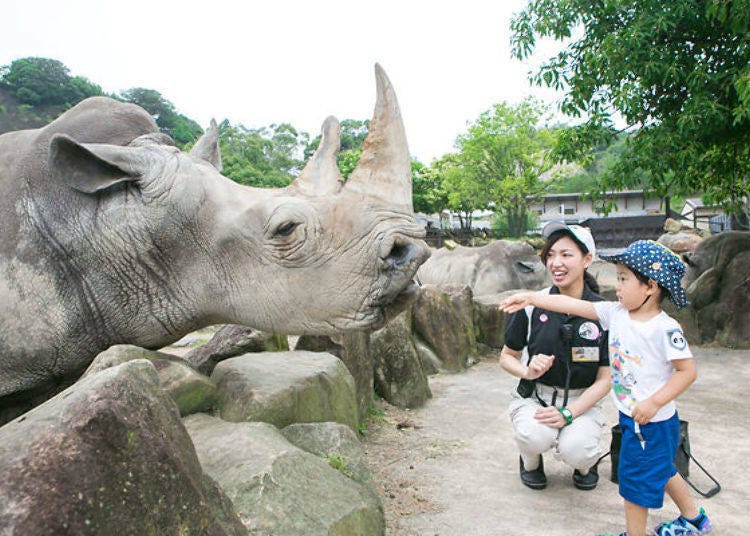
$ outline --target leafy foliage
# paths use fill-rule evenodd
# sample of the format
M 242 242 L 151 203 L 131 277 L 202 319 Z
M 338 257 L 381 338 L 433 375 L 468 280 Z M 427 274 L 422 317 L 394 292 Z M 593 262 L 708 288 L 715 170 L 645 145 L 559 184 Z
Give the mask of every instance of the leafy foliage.
M 173 104 L 162 96 L 160 92 L 152 89 L 140 88 L 131 88 L 120 93 L 124 101 L 139 105 L 151 114 L 162 132 L 170 135 L 178 146 L 183 147 L 187 144 L 195 141 L 203 132 L 202 128 L 194 121 L 181 114 L 177 113 Z
M 36 57 L 28 57 L 13 61 L 10 65 L 0 67 L 0 83 L 11 90 L 16 98 L 23 104 L 36 105 L 52 105 L 63 104 L 69 107 L 83 99 L 92 96 L 103 95 L 101 87 L 80 76 L 71 77 L 68 68 L 58 60 Z
M 370 120 L 365 120 L 345 119 L 340 122 L 340 151 L 336 162 L 343 177 L 347 178 L 356 167 L 360 157 L 363 144 L 367 136 L 369 130 Z M 304 149 L 304 156 L 305 160 L 310 158 L 319 145 L 322 135 L 318 135 L 307 143 Z
M 543 153 L 552 146 L 553 136 L 549 130 L 537 127 L 546 109 L 534 99 L 528 99 L 517 105 L 501 103 L 482 113 L 477 120 L 470 125 L 467 133 L 458 137 L 456 144 L 459 151 L 456 155 L 450 155 L 435 164 L 442 179 L 442 187 L 447 192 L 448 208 L 460 213 L 462 227 L 471 228 L 471 213 L 476 210 L 491 208 L 506 219 L 510 236 L 521 236 L 527 229 L 530 223 L 528 209 L 531 199 L 540 194 L 542 187 L 538 177 L 550 167 Z
M 441 175 L 437 168 L 431 166 L 427 166 L 412 158 L 411 164 L 413 203 L 414 211 L 429 214 L 438 213 L 447 207 L 448 200 L 448 196 L 443 186 Z
M 582 161 L 583 167 L 580 172 L 571 173 L 562 166 L 562 171 L 559 176 L 553 175 L 552 179 L 547 183 L 547 193 L 583 193 L 583 197 L 593 197 L 599 201 L 598 206 L 603 210 L 611 198 L 603 198 L 600 190 L 606 176 L 611 172 L 625 149 L 627 138 L 627 134 L 619 134 L 610 145 L 602 143 L 591 151 Z M 643 188 L 645 184 L 642 177 L 633 177 L 630 186 L 634 188 Z
M 605 177 L 601 190 L 630 187 L 634 176 L 644 180 L 645 186 L 663 198 L 675 193 L 702 191 L 711 202 L 721 201 L 729 211 L 739 211 L 750 190 L 750 1 L 714 0 L 609 0 L 605 2 L 586 2 L 579 0 L 531 0 L 512 22 L 514 54 L 520 59 L 531 55 L 539 38 L 549 37 L 566 41 L 557 55 L 548 59 L 532 77 L 534 83 L 566 92 L 560 109 L 571 116 L 587 118 L 581 125 L 569 129 L 559 137 L 557 158 L 571 160 L 582 157 L 590 148 L 613 140 L 618 132 L 614 126 L 617 115 L 625 120 L 632 134 L 619 161 Z
M 296 131 L 290 124 L 273 125 L 257 129 L 248 129 L 241 125 L 233 126 L 225 119 L 219 126 L 219 141 L 222 154 L 223 174 L 238 183 L 256 187 L 286 187 L 301 170 L 303 161 L 295 157 L 308 142 L 308 134 Z

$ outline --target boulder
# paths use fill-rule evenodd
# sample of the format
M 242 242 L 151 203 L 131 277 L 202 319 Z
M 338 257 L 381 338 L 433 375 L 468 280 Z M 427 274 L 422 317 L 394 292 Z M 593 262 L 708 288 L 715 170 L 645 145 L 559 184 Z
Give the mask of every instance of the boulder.
M 498 294 L 479 296 L 474 298 L 473 303 L 473 319 L 477 342 L 484 344 L 494 349 L 501 349 L 504 344 L 504 335 L 505 327 L 508 315 L 499 310 L 498 306 L 503 299 L 519 291 L 517 290 L 510 290 Z
M 750 232 L 726 231 L 703 240 L 693 252 L 684 256 L 688 265 L 688 269 L 684 282 L 691 305 L 682 315 L 690 314 L 689 321 L 694 322 L 700 343 L 716 342 L 729 347 L 750 348 L 750 317 L 747 313 L 747 305 L 750 301 Z M 691 331 L 686 329 L 689 339 Z M 682 323 L 684 318 L 677 317 Z
M 338 423 L 328 422 L 324 423 L 300 423 L 290 425 L 281 430 L 284 437 L 298 448 L 322 458 L 345 475 L 367 488 L 370 492 L 376 496 L 373 486 L 372 475 L 368 465 L 362 445 L 354 432 L 346 426 Z
M 442 365 L 440 359 L 431 347 L 417 336 L 415 334 L 412 340 L 419 356 L 423 370 L 428 376 L 439 373 Z
M 677 233 L 681 231 L 684 227 L 682 223 L 672 218 L 666 218 L 663 228 L 668 233 Z
M 386 532 L 382 509 L 376 497 L 364 487 L 320 458 L 293 445 L 272 425 L 260 422 L 231 423 L 203 414 L 196 414 L 185 419 L 185 424 L 192 438 L 202 465 L 208 474 L 215 479 L 234 504 L 243 522 L 251 534 L 282 536 L 380 536 Z
M 153 351 L 130 345 L 114 345 L 97 356 L 85 372 L 84 376 L 90 375 L 120 364 L 138 359 L 146 359 L 152 362 L 157 371 L 160 385 L 165 392 L 174 400 L 182 416 L 209 410 L 215 405 L 216 387 L 210 379 L 194 370 L 184 359 L 165 353 Z
M 319 336 L 305 335 L 300 337 L 295 346 L 295 350 L 306 350 L 316 352 L 327 352 L 338 357 L 345 365 L 354 379 L 360 421 L 365 419 L 372 404 L 374 392 L 373 381 L 373 365 L 370 350 L 370 332 L 352 331 L 330 336 Z
M 229 324 L 222 327 L 209 341 L 187 353 L 184 358 L 197 370 L 206 375 L 210 375 L 217 363 L 225 359 L 250 352 L 285 351 L 289 349 L 288 342 L 286 336 L 271 334 L 248 327 Z
M 247 354 L 220 362 L 215 368 L 211 378 L 217 386 L 217 403 L 221 417 L 228 421 L 264 421 L 281 428 L 293 423 L 333 421 L 343 423 L 355 430 L 358 426 L 357 404 L 355 394 L 354 380 L 340 359 L 325 352 L 292 351 Z
M 191 441 L 180 419 L 175 404 L 160 389 L 155 368 L 148 360 L 134 360 L 88 375 L 66 390 L 19 418 L 0 428 L 0 524 L 3 534 L 33 535 L 52 534 L 175 534 L 239 535 L 248 534 L 226 496 L 210 478 L 204 474 Z
M 382 328 L 372 333 L 370 346 L 374 367 L 374 383 L 376 393 L 391 404 L 401 408 L 420 408 L 431 396 L 428 380 L 419 355 L 413 342 L 412 325 L 412 312 L 409 308 L 390 321 Z
M 472 291 L 467 285 L 424 285 L 420 289 L 413 307 L 414 330 L 436 353 L 442 364 L 441 369 L 451 372 L 463 371 L 475 356 L 477 352 L 473 321 Z
M 663 234 L 657 241 L 679 255 L 694 251 L 697 246 L 703 239 L 698 233 L 681 231 L 681 232 Z

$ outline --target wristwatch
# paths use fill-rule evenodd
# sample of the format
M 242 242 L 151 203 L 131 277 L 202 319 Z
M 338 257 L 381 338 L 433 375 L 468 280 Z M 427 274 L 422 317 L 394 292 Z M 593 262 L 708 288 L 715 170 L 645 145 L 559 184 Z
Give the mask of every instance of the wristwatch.
M 574 418 L 572 413 L 567 407 L 563 406 L 563 407 L 557 409 L 564 418 L 566 422 L 566 426 L 571 424 L 572 423 Z

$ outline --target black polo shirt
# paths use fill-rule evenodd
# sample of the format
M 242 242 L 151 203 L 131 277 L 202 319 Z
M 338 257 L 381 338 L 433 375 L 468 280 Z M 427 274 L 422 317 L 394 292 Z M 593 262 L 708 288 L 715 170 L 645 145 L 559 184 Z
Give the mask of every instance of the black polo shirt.
M 555 356 L 552 367 L 536 381 L 546 385 L 564 388 L 566 384 L 566 377 L 570 374 L 569 388 L 576 389 L 589 387 L 595 380 L 599 367 L 609 365 L 608 350 L 608 337 L 598 322 L 570 315 L 534 308 L 531 315 L 531 332 L 528 331 L 528 317 L 525 310 L 518 311 L 509 317 L 505 332 L 505 345 L 516 351 L 522 351 L 526 346 L 530 357 L 540 353 Z M 604 301 L 594 292 L 585 284 L 582 299 L 589 301 Z M 550 294 L 560 294 L 559 289 L 553 285 L 550 289 Z

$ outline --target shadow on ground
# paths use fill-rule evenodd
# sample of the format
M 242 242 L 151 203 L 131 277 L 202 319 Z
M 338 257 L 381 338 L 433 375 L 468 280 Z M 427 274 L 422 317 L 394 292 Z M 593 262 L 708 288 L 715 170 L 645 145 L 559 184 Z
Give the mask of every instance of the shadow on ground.
M 486 359 L 462 374 L 438 374 L 429 380 L 434 397 L 420 410 L 406 411 L 384 406 L 384 414 L 370 421 L 364 443 L 386 511 L 389 535 L 481 536 L 485 535 L 544 536 L 589 536 L 603 532 L 618 533 L 625 529 L 622 505 L 616 485 L 609 481 L 611 468 L 608 456 L 600 463 L 600 484 L 593 492 L 574 489 L 569 468 L 548 454 L 544 462 L 550 485 L 544 491 L 533 491 L 523 486 L 518 479 L 518 455 L 512 440 L 507 405 L 515 380 L 500 369 L 496 359 Z M 743 404 L 750 371 L 750 351 L 693 346 L 699 373 L 698 380 L 678 402 L 680 416 L 690 422 L 690 437 L 693 454 L 722 484 L 723 490 L 711 499 L 697 498 L 713 519 L 716 534 L 745 534 L 750 508 L 750 487 L 746 473 L 750 439 L 750 416 Z M 663 509 L 651 512 L 649 525 L 677 517 L 677 508 L 666 498 Z M 708 489 L 711 484 L 692 463 L 691 476 L 700 489 Z M 616 422 L 616 411 L 608 397 L 603 403 L 611 425 Z M 603 453 L 609 449 L 610 432 L 606 428 L 602 440 Z

